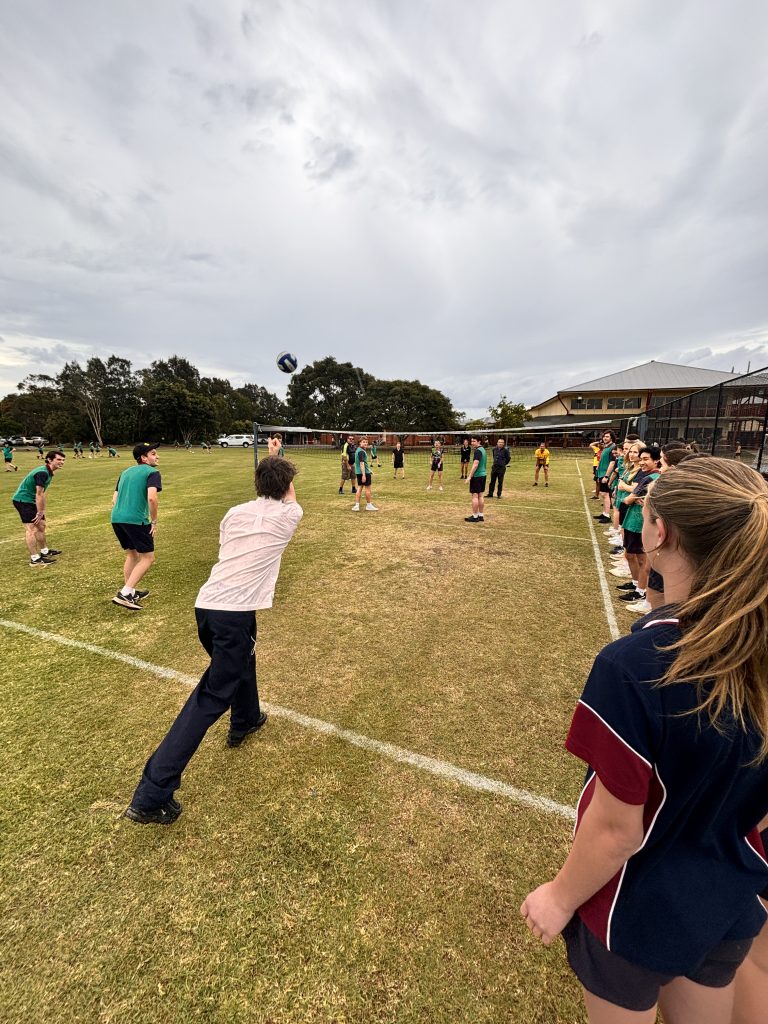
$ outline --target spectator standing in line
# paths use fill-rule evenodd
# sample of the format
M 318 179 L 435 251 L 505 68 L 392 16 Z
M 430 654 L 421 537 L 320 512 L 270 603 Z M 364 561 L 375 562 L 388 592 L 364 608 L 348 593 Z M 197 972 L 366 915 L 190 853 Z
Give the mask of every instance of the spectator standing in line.
M 617 460 L 616 442 L 615 434 L 611 431 L 605 431 L 601 440 L 603 445 L 598 466 L 599 491 L 603 504 L 603 510 L 599 515 L 592 517 L 600 522 L 611 523 L 611 495 L 609 483 Z
M 593 454 L 593 470 L 594 494 L 591 496 L 593 500 L 600 500 L 598 469 L 602 447 L 602 441 L 594 441 L 589 444 Z
M 669 1024 L 761 1024 L 765 1021 L 768 925 L 759 896 L 768 897 L 768 854 L 765 846 L 768 823 L 768 628 L 768 485 L 758 474 L 730 459 L 686 459 L 656 482 L 643 508 L 643 542 L 665 580 L 666 608 L 644 619 L 597 656 L 573 717 L 565 747 L 588 766 L 571 851 L 557 876 L 528 894 L 520 909 L 530 931 L 548 945 L 562 932 L 571 968 L 581 982 L 590 1022 L 654 1024 L 657 1004 Z M 742 992 L 733 980 L 756 935 L 754 964 L 745 964 Z
M 509 449 L 506 445 L 504 438 L 498 438 L 496 445 L 493 450 L 493 457 L 489 489 L 486 497 L 490 498 L 494 498 L 494 488 L 497 487 L 497 499 L 502 497 L 503 482 L 507 467 L 510 461 L 510 453 Z

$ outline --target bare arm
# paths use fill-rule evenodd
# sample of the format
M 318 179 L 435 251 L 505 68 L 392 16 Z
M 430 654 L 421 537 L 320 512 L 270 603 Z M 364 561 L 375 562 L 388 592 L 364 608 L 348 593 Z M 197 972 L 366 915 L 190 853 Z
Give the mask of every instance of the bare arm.
M 576 910 L 616 875 L 627 861 L 640 847 L 643 837 L 643 805 L 631 805 L 617 799 L 604 787 L 598 777 L 593 798 L 583 817 L 566 862 L 553 880 L 535 889 L 522 904 L 520 911 L 531 931 L 547 945 L 561 932 Z
M 283 499 L 282 498 L 283 502 L 296 502 L 297 500 L 296 494 L 293 482 L 291 482 L 290 486 Z
M 150 514 L 151 525 L 150 534 L 154 537 L 157 525 L 158 511 L 158 492 L 156 487 L 147 487 L 147 495 Z
M 32 523 L 37 523 L 44 520 L 45 518 L 46 497 L 44 488 L 40 486 L 36 486 L 36 497 L 35 497 L 37 512 Z

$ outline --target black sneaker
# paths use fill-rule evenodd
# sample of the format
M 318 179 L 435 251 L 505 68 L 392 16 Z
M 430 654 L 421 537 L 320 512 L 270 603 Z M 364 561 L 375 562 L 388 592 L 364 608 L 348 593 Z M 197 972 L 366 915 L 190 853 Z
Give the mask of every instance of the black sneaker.
M 256 724 L 244 732 L 235 732 L 230 727 L 226 742 L 228 747 L 233 748 L 239 747 L 247 736 L 259 730 L 266 722 L 268 718 L 267 713 L 262 712 Z
M 30 558 L 29 565 L 32 567 L 37 567 L 46 566 L 50 564 L 55 564 L 55 560 L 45 558 L 41 556 L 37 558 Z
M 47 552 L 42 556 L 47 558 L 49 557 L 56 556 L 62 554 L 62 551 L 60 550 L 49 548 Z
M 631 602 L 637 600 L 641 600 L 643 595 L 642 595 L 633 587 L 632 591 L 627 591 L 627 593 L 621 594 L 618 599 L 623 602 Z
M 631 580 L 619 585 L 615 586 L 617 590 L 626 591 L 633 591 L 636 589 L 634 584 Z
M 469 517 L 465 517 L 464 521 L 472 523 L 480 522 L 478 518 L 474 516 L 467 516 Z
M 131 610 L 141 610 L 141 605 L 139 599 L 134 595 L 125 596 L 119 590 L 111 602 Z
M 182 805 L 172 798 L 156 809 L 144 810 L 131 805 L 124 811 L 124 817 L 137 823 L 146 824 L 154 823 L 168 825 L 176 821 L 182 812 Z
M 618 555 L 624 553 L 624 546 L 616 546 L 609 549 L 609 555 Z
M 607 524 L 612 522 L 611 517 L 602 514 L 599 516 L 593 517 L 600 523 L 605 523 Z
M 144 599 L 150 595 L 150 590 L 143 590 L 135 589 L 135 597 L 140 600 Z

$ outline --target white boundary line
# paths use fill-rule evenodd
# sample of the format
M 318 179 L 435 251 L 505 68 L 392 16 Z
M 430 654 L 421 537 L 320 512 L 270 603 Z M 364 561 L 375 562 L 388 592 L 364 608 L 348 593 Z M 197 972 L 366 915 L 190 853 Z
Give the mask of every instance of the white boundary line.
M 576 468 L 578 474 L 583 500 L 585 512 L 589 529 L 602 596 L 606 618 L 612 640 L 617 640 L 621 635 L 613 609 L 607 579 L 601 557 L 600 549 L 595 531 L 590 509 L 588 505 L 583 479 L 578 462 Z
M 355 746 L 397 762 L 410 765 L 428 773 L 478 791 L 490 793 L 550 814 L 556 815 L 572 822 L 576 820 L 574 809 L 543 796 L 539 796 L 495 779 L 465 770 L 451 763 L 422 755 L 386 742 L 379 741 L 279 705 L 261 703 L 272 716 L 284 718 L 307 729 L 337 738 Z M 92 644 L 72 639 L 9 620 L 0 619 L 1 627 L 111 659 L 163 678 L 175 680 L 191 687 L 197 686 L 197 678 L 173 669 L 162 667 L 135 657 Z

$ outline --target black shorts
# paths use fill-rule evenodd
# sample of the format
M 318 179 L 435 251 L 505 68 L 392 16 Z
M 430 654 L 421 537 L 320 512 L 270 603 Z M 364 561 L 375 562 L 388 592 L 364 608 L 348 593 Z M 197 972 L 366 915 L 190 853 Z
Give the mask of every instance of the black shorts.
M 433 460 L 431 464 L 431 473 L 438 472 L 443 472 L 443 466 L 441 461 L 437 461 Z
M 638 1012 L 650 1010 L 658 1001 L 660 988 L 673 980 L 675 976 L 649 970 L 624 959 L 611 952 L 588 930 L 576 914 L 563 931 L 569 964 L 583 987 L 594 995 L 620 1007 Z M 685 976 L 696 984 L 714 988 L 726 987 L 732 981 L 739 966 L 747 956 L 753 940 L 747 939 L 721 943 L 710 952 L 704 962 Z
M 4 457 L 4 461 L 7 465 L 8 464 L 12 463 L 12 458 Z
M 654 569 L 650 569 L 648 578 L 647 589 L 662 593 L 663 595 L 664 587 L 664 583 L 663 576 Z
M 23 502 L 14 500 L 13 504 L 19 513 L 22 523 L 27 524 L 31 524 L 37 514 L 37 507 L 35 503 Z
M 393 464 L 394 469 L 400 468 L 404 468 L 404 464 L 402 456 L 399 459 L 395 457 Z
M 627 513 L 629 508 L 626 504 L 622 502 L 618 507 L 619 519 L 619 525 L 622 524 Z
M 475 476 L 471 477 L 469 483 L 469 491 L 473 494 L 481 494 L 485 492 L 486 480 L 486 476 Z
M 460 460 L 462 464 L 468 464 L 470 461 L 469 453 L 468 452 L 466 453 L 462 452 Z
M 154 539 L 151 534 L 149 525 L 118 523 L 112 523 L 113 530 L 123 550 L 132 550 L 142 553 L 154 552 Z
M 357 474 L 356 478 L 358 486 L 366 487 L 370 487 L 372 484 L 372 476 L 369 472 L 366 477 L 364 482 L 363 474 Z
M 601 493 L 610 493 L 610 488 L 608 484 L 600 479 L 599 489 Z
M 593 480 L 596 482 L 598 479 L 598 467 L 594 466 L 593 469 Z
M 644 552 L 641 533 L 632 530 L 624 529 L 623 534 L 623 545 L 626 553 L 631 554 L 643 554 Z

